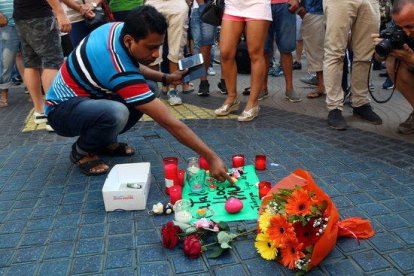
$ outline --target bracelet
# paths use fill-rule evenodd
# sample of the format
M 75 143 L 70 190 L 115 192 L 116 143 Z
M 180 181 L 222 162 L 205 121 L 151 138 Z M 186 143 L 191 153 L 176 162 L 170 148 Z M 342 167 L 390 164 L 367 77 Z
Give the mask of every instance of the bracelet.
M 167 86 L 168 85 L 167 80 L 167 74 L 164 73 L 162 76 L 162 82 L 163 86 Z

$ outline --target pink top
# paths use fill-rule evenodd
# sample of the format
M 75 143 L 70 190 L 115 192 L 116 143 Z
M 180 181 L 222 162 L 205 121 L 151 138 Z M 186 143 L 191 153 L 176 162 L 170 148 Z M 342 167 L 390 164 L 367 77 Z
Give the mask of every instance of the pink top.
M 254 19 L 258 19 L 272 21 L 271 6 L 271 0 L 225 0 L 225 9 L 224 13 L 229 15 L 248 18 Z
M 275 4 L 286 3 L 289 1 L 287 0 L 272 0 L 271 3 L 271 4 Z

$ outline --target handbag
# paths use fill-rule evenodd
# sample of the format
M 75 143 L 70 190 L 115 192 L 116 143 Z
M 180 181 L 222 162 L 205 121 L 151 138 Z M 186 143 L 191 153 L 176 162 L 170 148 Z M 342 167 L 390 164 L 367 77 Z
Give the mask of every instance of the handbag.
M 106 16 L 104 10 L 100 7 L 96 8 L 92 11 L 96 14 L 95 15 L 93 18 L 85 18 L 85 23 L 86 27 L 92 30 L 93 30 L 106 23 L 107 23 L 107 21 Z M 83 0 L 82 1 L 85 5 L 85 1 Z
M 224 11 L 224 0 L 213 0 L 208 3 L 207 3 L 205 8 L 201 15 L 201 20 L 205 23 L 216 26 L 220 26 L 221 24 L 222 19 Z

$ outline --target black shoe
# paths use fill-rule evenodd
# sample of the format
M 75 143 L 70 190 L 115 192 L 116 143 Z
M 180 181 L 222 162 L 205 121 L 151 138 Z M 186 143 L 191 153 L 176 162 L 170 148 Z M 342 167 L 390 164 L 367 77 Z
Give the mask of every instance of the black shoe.
M 198 91 L 197 95 L 200 96 L 204 97 L 209 96 L 209 85 L 208 80 L 201 80 L 200 83 L 199 87 L 199 91 Z
M 328 115 L 328 125 L 332 128 L 333 128 L 337 130 L 346 130 L 347 126 L 347 124 L 343 116 L 342 115 L 342 111 L 338 109 L 333 109 L 335 110 L 331 110 Z
M 220 81 L 217 86 L 218 86 L 219 90 L 220 93 L 224 95 L 227 95 L 228 94 L 226 86 L 225 81 L 224 79 L 220 79 Z
M 379 77 L 388 77 L 388 73 L 386 72 L 382 72 L 384 73 L 379 73 Z
M 359 107 L 355 107 L 353 108 L 353 112 L 354 116 L 356 116 L 371 123 L 375 125 L 379 125 L 382 124 L 382 119 L 373 111 L 371 106 L 369 105 L 371 104 L 366 104 L 364 105 Z
M 302 64 L 300 62 L 296 61 L 295 61 L 292 66 L 292 69 L 295 70 L 301 70 L 302 68 Z

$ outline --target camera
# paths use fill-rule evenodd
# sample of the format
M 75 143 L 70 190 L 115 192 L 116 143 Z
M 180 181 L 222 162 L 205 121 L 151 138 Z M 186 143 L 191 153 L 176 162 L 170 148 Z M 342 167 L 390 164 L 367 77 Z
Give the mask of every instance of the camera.
M 375 51 L 379 56 L 384 58 L 388 56 L 390 52 L 394 49 L 401 49 L 405 43 L 412 44 L 407 35 L 401 28 L 394 23 L 390 22 L 385 29 L 381 31 L 379 36 L 384 39 L 375 47 Z

